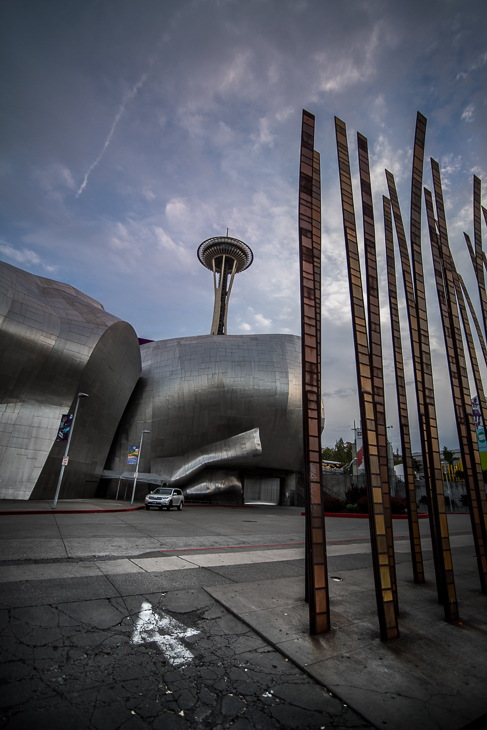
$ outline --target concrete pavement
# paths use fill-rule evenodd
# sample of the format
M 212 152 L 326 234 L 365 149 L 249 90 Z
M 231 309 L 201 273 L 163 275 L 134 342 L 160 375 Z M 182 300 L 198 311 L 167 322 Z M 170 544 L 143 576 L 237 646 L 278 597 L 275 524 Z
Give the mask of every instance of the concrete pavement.
M 427 520 L 421 523 L 428 584 L 415 587 L 411 578 L 407 523 L 394 522 L 400 606 L 401 640 L 384 645 L 378 638 L 367 521 L 327 519 L 330 580 L 333 631 L 326 637 L 312 638 L 307 633 L 307 606 L 303 603 L 304 519 L 296 508 L 258 508 L 242 510 L 218 508 L 189 508 L 184 511 L 0 516 L 0 612 L 3 659 L 0 686 L 0 729 L 65 727 L 66 723 L 81 728 L 237 728 L 320 728 L 324 727 L 461 728 L 486 712 L 486 596 L 480 596 L 468 517 L 456 514 L 450 518 L 454 563 L 463 625 L 446 625 L 436 600 Z

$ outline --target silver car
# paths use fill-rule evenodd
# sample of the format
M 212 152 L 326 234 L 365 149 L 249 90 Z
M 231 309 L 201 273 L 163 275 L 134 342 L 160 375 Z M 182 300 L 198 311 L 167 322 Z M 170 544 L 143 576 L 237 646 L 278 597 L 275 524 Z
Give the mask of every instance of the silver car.
M 164 486 L 156 489 L 145 497 L 145 504 L 147 511 L 152 507 L 157 507 L 160 511 L 164 507 L 169 511 L 173 506 L 178 508 L 178 510 L 182 510 L 184 502 L 184 497 L 181 489 Z

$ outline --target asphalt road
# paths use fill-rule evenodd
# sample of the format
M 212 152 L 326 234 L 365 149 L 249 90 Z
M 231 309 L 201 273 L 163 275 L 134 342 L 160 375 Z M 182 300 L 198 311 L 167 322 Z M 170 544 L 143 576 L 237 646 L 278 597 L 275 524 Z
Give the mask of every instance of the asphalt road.
M 292 577 L 304 578 L 304 520 L 298 508 L 267 508 L 239 509 L 187 507 L 181 512 L 142 511 L 110 514 L 0 516 L 0 726 L 1 730 L 50 729 L 140 730 L 144 728 L 188 730 L 266 730 L 270 728 L 371 728 L 370 724 L 268 645 L 265 640 L 214 600 L 204 588 Z M 327 519 L 329 566 L 331 574 L 370 565 L 367 520 Z M 463 546 L 471 542 L 467 516 L 455 515 L 451 519 L 452 540 Z M 406 521 L 394 522 L 398 563 L 409 561 Z M 421 522 L 425 551 L 429 551 L 427 520 Z

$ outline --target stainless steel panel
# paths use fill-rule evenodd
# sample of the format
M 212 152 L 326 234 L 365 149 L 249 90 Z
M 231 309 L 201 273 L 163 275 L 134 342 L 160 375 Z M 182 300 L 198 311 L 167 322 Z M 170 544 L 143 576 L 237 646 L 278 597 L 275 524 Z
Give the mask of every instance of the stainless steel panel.
M 163 475 L 167 469 L 167 459 L 176 459 L 182 474 L 194 461 L 195 452 L 211 453 L 217 443 L 227 441 L 225 459 L 232 460 L 232 467 L 281 469 L 294 472 L 302 469 L 301 352 L 300 338 L 292 335 L 268 335 L 216 336 L 209 335 L 153 342 L 142 346 L 142 374 L 123 417 L 105 469 L 124 471 L 129 445 L 137 443 L 143 428 L 151 431 L 145 439 L 139 470 Z M 258 428 L 263 452 L 259 455 L 243 451 L 241 441 L 231 439 Z M 211 458 L 223 459 L 222 453 Z
M 65 445 L 54 442 L 62 413 L 69 412 L 79 390 L 90 394 L 80 409 L 70 448 L 70 457 L 60 497 L 88 497 L 94 494 L 116 428 L 141 369 L 140 351 L 136 334 L 130 325 L 105 312 L 102 305 L 69 285 L 36 276 L 0 261 L 0 498 L 48 498 L 53 496 L 60 468 Z

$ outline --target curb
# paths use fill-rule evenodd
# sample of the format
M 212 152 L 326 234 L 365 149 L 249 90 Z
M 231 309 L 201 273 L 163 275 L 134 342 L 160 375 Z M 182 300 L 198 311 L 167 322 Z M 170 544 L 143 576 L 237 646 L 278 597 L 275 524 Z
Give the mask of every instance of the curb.
M 111 513 L 126 512 L 144 509 L 145 505 L 127 508 L 91 510 L 87 509 L 75 510 L 64 510 L 60 509 L 42 510 L 10 510 L 0 511 L 0 516 L 4 515 L 28 515 L 51 514 L 82 514 Z
M 325 517 L 349 518 L 358 519 L 369 519 L 368 513 L 331 513 L 325 512 Z M 398 515 L 394 514 L 391 515 L 392 519 L 398 519 L 407 520 L 409 515 Z M 429 517 L 429 513 L 418 513 L 418 519 L 424 519 Z M 300 516 L 305 516 L 306 512 L 302 512 Z M 467 514 L 465 513 L 454 513 L 457 514 Z
M 29 515 L 52 514 L 87 514 L 110 513 L 120 513 L 145 509 L 145 504 L 140 506 L 124 508 L 94 509 L 85 509 L 73 510 L 61 509 L 39 510 L 0 510 L 0 516 L 15 515 Z M 252 509 L 255 505 L 236 505 L 214 504 L 193 504 L 185 502 L 184 507 L 223 507 L 235 509 Z

